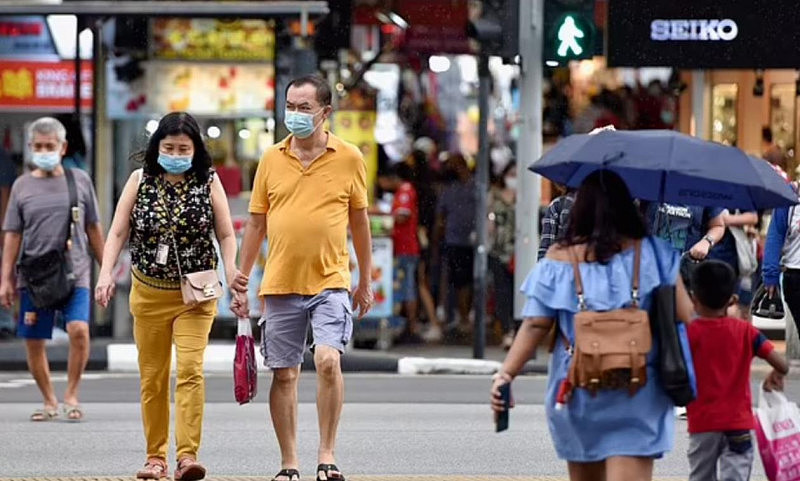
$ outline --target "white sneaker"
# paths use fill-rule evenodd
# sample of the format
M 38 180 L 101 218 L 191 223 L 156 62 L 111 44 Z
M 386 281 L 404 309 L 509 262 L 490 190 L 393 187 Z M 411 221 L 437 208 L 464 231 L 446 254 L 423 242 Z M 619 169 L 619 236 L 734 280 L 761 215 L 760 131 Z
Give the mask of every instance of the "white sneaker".
M 687 411 L 686 407 L 680 407 L 676 406 L 675 409 L 675 415 L 676 419 L 683 420 L 687 420 Z
M 427 329 L 421 336 L 425 342 L 439 342 L 443 339 L 443 334 L 441 328 L 437 325 L 433 325 Z

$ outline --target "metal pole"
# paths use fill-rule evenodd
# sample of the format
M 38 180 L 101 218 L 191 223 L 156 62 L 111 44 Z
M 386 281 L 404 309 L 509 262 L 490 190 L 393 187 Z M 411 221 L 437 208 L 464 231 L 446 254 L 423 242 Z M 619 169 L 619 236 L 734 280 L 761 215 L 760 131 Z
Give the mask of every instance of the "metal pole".
M 516 293 L 514 308 L 515 318 L 520 319 L 525 300 L 519 289 L 525 277 L 535 264 L 539 238 L 540 177 L 527 170 L 528 166 L 542 155 L 542 70 L 543 14 L 544 0 L 520 1 L 520 45 L 521 67 L 519 87 L 520 91 L 520 125 L 516 156 L 519 185 L 517 191 L 514 282 Z
M 75 71 L 74 84 L 74 111 L 73 115 L 80 133 L 81 119 L 81 67 L 80 44 L 80 35 L 83 22 L 83 17 L 78 16 L 76 20 L 75 47 L 74 67 Z
M 489 68 L 488 56 L 482 53 L 478 59 L 479 87 L 479 153 L 476 172 L 477 199 L 476 218 L 477 243 L 474 268 L 475 269 L 474 298 L 475 323 L 473 345 L 473 358 L 478 359 L 483 359 L 486 340 L 487 262 L 488 216 L 489 159 L 488 119 L 491 114 L 489 110 L 489 92 L 491 80 Z

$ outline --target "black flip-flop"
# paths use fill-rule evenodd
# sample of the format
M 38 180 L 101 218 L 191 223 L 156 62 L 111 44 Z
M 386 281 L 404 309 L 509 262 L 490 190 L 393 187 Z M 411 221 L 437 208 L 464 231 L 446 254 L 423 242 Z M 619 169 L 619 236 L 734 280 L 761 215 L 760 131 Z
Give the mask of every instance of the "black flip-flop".
M 318 464 L 316 472 L 317 472 L 316 481 L 346 481 L 344 476 L 339 469 L 335 464 Z M 320 477 L 320 472 L 324 473 L 325 477 L 324 479 Z M 334 474 L 330 473 L 334 471 Z
M 278 481 L 277 477 L 287 477 L 289 481 L 295 481 L 295 476 L 297 481 L 301 480 L 300 479 L 300 472 L 296 469 L 282 469 L 273 477 L 271 481 Z

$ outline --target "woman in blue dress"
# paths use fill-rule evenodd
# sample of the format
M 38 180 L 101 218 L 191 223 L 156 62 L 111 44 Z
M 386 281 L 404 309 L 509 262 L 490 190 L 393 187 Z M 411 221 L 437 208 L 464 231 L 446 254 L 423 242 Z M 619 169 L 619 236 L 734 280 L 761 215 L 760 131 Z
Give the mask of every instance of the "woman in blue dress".
M 558 457 L 567 461 L 570 480 L 575 481 L 636 481 L 652 479 L 653 461 L 672 449 L 674 442 L 674 405 L 660 385 L 655 364 L 657 353 L 654 347 L 648 355 L 646 384 L 631 397 L 627 389 L 599 391 L 594 397 L 585 389 L 575 389 L 562 409 L 555 408 L 559 389 L 566 376 L 572 358 L 568 346 L 574 345 L 573 317 L 579 309 L 569 249 L 575 249 L 578 254 L 588 310 L 607 311 L 630 305 L 635 246 L 636 240 L 642 240 L 640 274 L 641 308 L 648 310 L 653 290 L 660 285 L 676 285 L 678 317 L 686 322 L 691 316 L 691 303 L 686 290 L 678 275 L 679 257 L 670 246 L 660 239 L 648 236 L 646 224 L 631 198 L 628 188 L 619 176 L 609 171 L 599 171 L 588 176 L 580 188 L 571 212 L 565 238 L 549 249 L 547 254 L 529 274 L 522 287 L 527 299 L 523 312 L 524 321 L 500 371 L 495 375 L 491 391 L 493 409 L 498 412 L 504 409 L 498 393 L 501 385 L 512 382 L 555 322 L 558 338 L 550 362 L 546 398 L 546 412 L 550 432 Z

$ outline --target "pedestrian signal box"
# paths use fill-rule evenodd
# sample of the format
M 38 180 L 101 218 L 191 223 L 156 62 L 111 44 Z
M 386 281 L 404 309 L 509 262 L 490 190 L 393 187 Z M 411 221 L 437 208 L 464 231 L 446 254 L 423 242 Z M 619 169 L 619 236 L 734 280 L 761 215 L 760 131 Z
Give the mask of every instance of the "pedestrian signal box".
M 591 59 L 595 53 L 595 44 L 596 30 L 594 22 L 594 0 L 547 0 L 545 4 L 544 23 L 543 59 L 548 66 L 557 66 L 565 64 L 571 60 Z

